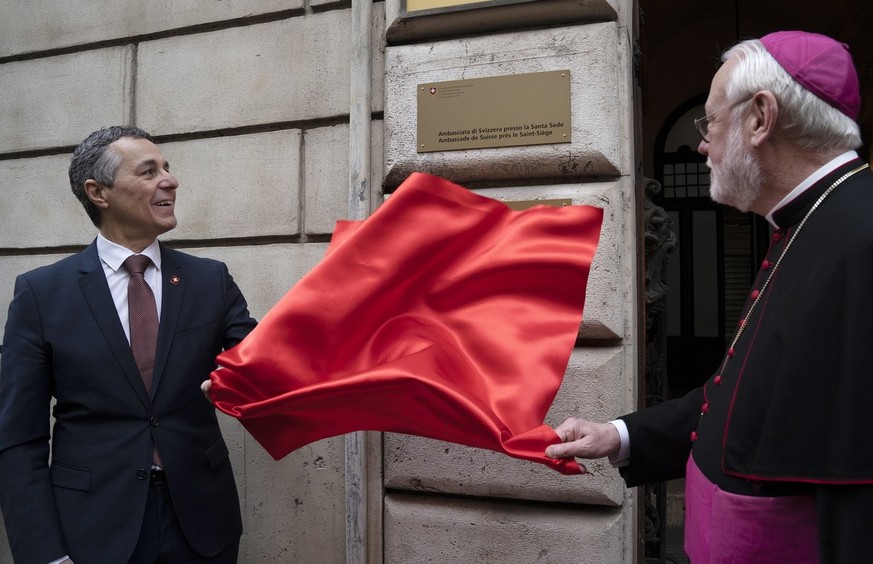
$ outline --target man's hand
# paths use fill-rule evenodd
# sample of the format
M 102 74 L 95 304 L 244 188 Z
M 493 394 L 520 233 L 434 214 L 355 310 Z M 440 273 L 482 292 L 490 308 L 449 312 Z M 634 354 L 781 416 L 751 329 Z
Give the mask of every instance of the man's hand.
M 201 389 L 207 399 L 211 404 L 212 402 L 209 393 L 211 389 L 211 379 L 206 379 L 208 380 L 203 381 L 201 385 Z
M 554 429 L 563 443 L 548 446 L 545 452 L 546 456 L 553 458 L 568 458 L 575 457 L 587 459 L 594 459 L 606 457 L 614 458 L 618 455 L 621 445 L 621 440 L 617 429 L 611 423 L 598 423 L 582 419 L 569 418 Z

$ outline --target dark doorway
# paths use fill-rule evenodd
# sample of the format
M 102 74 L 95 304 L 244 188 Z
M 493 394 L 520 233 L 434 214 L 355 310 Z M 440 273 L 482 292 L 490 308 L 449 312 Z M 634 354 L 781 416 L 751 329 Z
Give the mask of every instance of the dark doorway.
M 693 118 L 703 114 L 704 97 L 698 96 L 679 106 L 667 119 L 658 135 L 655 150 L 655 178 L 663 187 L 654 200 L 670 217 L 678 245 L 668 260 L 667 276 L 668 292 L 663 328 L 666 333 L 667 353 L 666 357 L 667 389 L 661 392 L 665 398 L 681 396 L 704 382 L 720 362 L 728 340 L 732 337 L 754 275 L 768 244 L 768 225 L 762 218 L 714 203 L 709 196 L 710 177 L 705 157 L 696 151 L 697 134 L 692 125 Z

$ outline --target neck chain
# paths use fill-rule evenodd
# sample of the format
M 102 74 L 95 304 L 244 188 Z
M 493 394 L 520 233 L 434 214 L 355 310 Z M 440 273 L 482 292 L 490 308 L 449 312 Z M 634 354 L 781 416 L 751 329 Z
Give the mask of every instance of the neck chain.
M 806 214 L 795 230 L 761 288 L 757 290 L 757 294 L 747 312 L 741 321 L 735 336 L 720 367 L 719 374 L 722 374 L 728 361 L 734 354 L 734 348 L 744 331 L 751 316 L 776 272 L 783 259 L 794 241 L 811 215 L 834 189 L 844 181 L 861 170 L 868 168 L 868 164 L 864 164 L 846 173 L 829 186 L 821 196 L 815 202 Z

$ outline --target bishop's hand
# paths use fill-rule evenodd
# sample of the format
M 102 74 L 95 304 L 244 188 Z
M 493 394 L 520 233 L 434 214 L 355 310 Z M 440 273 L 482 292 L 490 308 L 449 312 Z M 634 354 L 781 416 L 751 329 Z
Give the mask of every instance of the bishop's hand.
M 554 429 L 562 443 L 548 446 L 545 452 L 546 456 L 553 458 L 571 458 L 596 459 L 606 457 L 617 457 L 621 446 L 621 440 L 617 429 L 611 423 L 599 423 L 583 419 L 570 417 Z

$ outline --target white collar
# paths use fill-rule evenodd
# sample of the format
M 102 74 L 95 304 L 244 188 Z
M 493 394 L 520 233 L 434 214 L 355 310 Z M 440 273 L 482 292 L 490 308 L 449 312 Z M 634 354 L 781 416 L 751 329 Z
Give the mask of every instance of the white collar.
M 773 217 L 774 213 L 795 199 L 825 176 L 850 161 L 858 158 L 858 154 L 854 150 L 850 150 L 836 157 L 818 169 L 797 186 L 774 207 L 765 217 L 774 228 L 778 229 L 781 227 L 776 224 Z
M 118 270 L 126 259 L 133 254 L 137 254 L 124 247 L 105 238 L 102 234 L 98 233 L 96 242 L 98 255 L 102 261 L 114 271 Z M 161 269 L 161 256 L 159 244 L 157 238 L 139 254 L 145 255 L 149 257 L 158 271 Z

